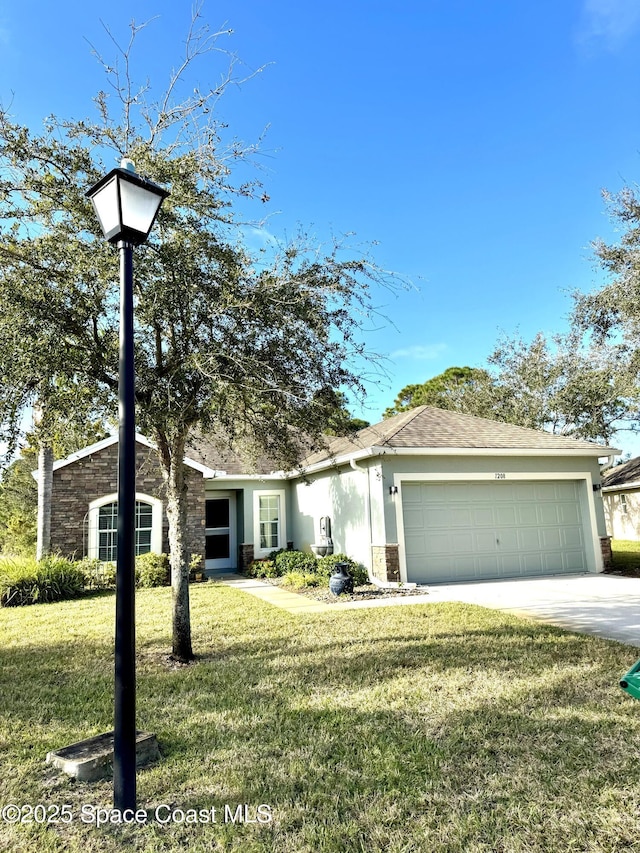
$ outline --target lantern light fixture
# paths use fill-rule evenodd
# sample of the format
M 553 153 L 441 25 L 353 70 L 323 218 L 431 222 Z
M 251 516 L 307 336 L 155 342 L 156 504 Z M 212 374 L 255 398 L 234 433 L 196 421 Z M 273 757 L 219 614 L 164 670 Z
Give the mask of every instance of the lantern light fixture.
M 87 191 L 86 196 L 91 200 L 105 237 L 111 243 L 122 241 L 135 245 L 139 245 L 145 242 L 153 226 L 162 202 L 169 192 L 153 182 L 138 175 L 131 159 L 124 158 L 119 167 L 112 170 Z

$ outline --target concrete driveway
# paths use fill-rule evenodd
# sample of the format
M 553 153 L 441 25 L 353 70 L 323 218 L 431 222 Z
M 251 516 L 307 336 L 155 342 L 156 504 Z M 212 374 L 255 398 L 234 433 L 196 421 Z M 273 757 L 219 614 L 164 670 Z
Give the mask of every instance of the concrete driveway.
M 598 574 L 583 574 L 579 575 L 441 585 L 429 585 L 429 602 L 458 601 L 475 604 L 537 619 L 566 629 L 595 635 L 640 647 L 640 579 Z

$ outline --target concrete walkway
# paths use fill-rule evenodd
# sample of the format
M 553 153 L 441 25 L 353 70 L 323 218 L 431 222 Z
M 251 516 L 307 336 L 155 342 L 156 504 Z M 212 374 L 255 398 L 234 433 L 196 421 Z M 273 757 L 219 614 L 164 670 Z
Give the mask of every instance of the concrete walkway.
M 598 574 L 592 574 L 440 585 L 429 586 L 423 595 L 328 604 L 285 590 L 263 581 L 230 574 L 216 579 L 292 613 L 313 613 L 386 606 L 409 606 L 413 604 L 436 603 L 454 601 L 474 604 L 534 619 L 570 630 L 590 634 L 640 647 L 640 579 Z
M 272 605 L 296 614 L 324 612 L 343 607 L 339 603 L 333 604 L 327 604 L 312 599 L 297 593 L 291 592 L 255 578 L 247 578 L 237 574 L 220 575 L 214 578 L 226 585 L 242 590 Z

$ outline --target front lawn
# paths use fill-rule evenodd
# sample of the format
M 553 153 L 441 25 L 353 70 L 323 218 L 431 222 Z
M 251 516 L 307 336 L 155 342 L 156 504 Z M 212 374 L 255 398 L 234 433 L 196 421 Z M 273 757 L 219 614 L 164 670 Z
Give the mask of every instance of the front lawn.
M 82 805 L 111 807 L 111 782 L 83 785 L 60 775 L 43 762 L 46 752 L 111 728 L 114 595 L 0 611 L 0 804 L 70 806 L 72 823 L 18 826 L 0 822 L 0 849 L 20 853 L 114 853 L 127 848 L 152 853 L 234 851 L 245 853 L 381 853 L 615 851 L 634 848 L 640 838 L 640 705 L 618 689 L 618 678 L 635 661 L 636 650 L 613 642 L 577 635 L 476 607 L 458 604 L 413 605 L 295 616 L 221 584 L 207 583 L 191 587 L 196 665 L 178 666 L 169 659 L 171 590 L 163 588 L 138 591 L 138 726 L 157 733 L 164 760 L 138 773 L 138 800 L 151 817 L 142 827 L 97 827 L 80 821 Z M 159 823 L 151 818 L 159 805 L 161 816 L 215 812 L 216 823 Z M 260 804 L 270 807 L 271 823 L 231 822 L 238 804 L 247 805 L 246 816 L 255 822 Z
M 640 577 L 640 542 L 636 541 L 618 540 L 613 539 L 611 543 L 613 562 L 613 573 L 620 574 L 627 576 Z

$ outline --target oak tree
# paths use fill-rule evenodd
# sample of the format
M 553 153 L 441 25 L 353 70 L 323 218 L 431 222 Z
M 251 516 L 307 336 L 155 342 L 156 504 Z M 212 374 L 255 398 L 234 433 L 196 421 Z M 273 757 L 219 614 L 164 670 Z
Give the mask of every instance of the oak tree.
M 225 34 L 208 31 L 196 8 L 183 57 L 164 91 L 155 97 L 150 83 L 134 84 L 134 46 L 142 28 L 132 24 L 130 42 L 119 50 L 118 63 L 104 63 L 110 90 L 96 95 L 96 118 L 48 118 L 38 134 L 13 119 L 7 109 L 0 110 L 0 302 L 11 311 L 13 305 L 33 320 L 33 335 L 13 339 L 8 353 L 35 377 L 51 346 L 58 367 L 59 347 L 65 350 L 63 381 L 115 406 L 118 354 L 118 274 L 116 252 L 103 239 L 84 191 L 127 155 L 141 174 L 170 190 L 148 243 L 137 250 L 135 264 L 135 340 L 137 425 L 156 445 L 165 482 L 173 595 L 173 655 L 185 662 L 193 658 L 188 583 L 189 557 L 185 548 L 186 497 L 185 448 L 195 430 L 240 449 L 247 456 L 267 455 L 283 468 L 295 466 L 309 441 L 318 440 L 335 411 L 335 399 L 326 389 L 364 390 L 355 359 L 366 355 L 359 334 L 361 320 L 371 312 L 370 285 L 394 286 L 394 277 L 382 272 L 365 253 L 351 251 L 340 241 L 323 248 L 301 233 L 255 257 L 245 248 L 234 206 L 239 199 L 267 199 L 257 181 L 234 183 L 234 164 L 244 164 L 254 148 L 226 138 L 224 126 L 217 118 L 216 103 L 236 76 L 234 61 L 215 82 L 194 88 L 190 71 L 199 60 L 226 56 L 220 45 Z M 14 431 L 22 406 L 34 396 L 29 390 L 14 403 L 5 399 L 0 418 Z

